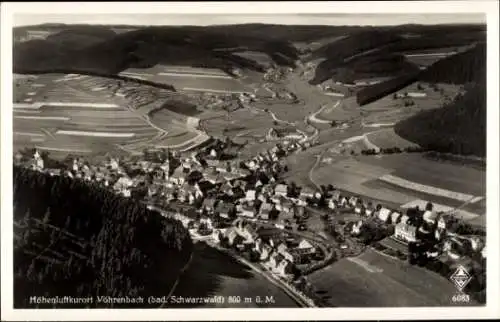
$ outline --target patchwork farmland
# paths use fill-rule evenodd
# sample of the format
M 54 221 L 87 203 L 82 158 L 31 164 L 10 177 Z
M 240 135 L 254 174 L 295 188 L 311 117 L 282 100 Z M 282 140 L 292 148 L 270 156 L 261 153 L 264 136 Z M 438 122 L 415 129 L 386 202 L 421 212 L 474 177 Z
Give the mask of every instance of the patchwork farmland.
M 153 67 L 144 69 L 129 68 L 120 73 L 120 75 L 128 77 L 151 81 L 157 83 L 171 85 L 178 91 L 191 93 L 189 92 L 227 93 L 225 94 L 234 93 L 253 92 L 250 88 L 230 75 L 218 69 L 203 68 L 199 68 L 179 66 L 173 66 L 157 65 Z
M 48 151 L 53 155 L 62 156 L 69 153 L 78 154 L 91 154 L 106 151 L 126 152 L 134 154 L 139 153 L 146 147 L 167 147 L 186 151 L 207 140 L 208 136 L 195 129 L 196 121 L 179 113 L 169 112 L 168 118 L 157 124 L 151 121 L 150 112 L 159 108 L 170 99 L 178 96 L 178 94 L 161 89 L 145 86 L 139 86 L 122 81 L 85 75 L 72 75 L 47 74 L 28 78 L 15 78 L 15 100 L 13 116 L 14 144 L 15 150 L 26 146 Z
M 456 209 L 455 215 L 463 219 L 484 226 L 484 218 L 486 211 L 485 171 L 464 166 L 430 160 L 419 154 L 405 154 L 385 155 L 380 157 L 366 156 L 345 156 L 329 157 L 333 161 L 329 163 L 320 163 L 311 174 L 311 179 L 318 184 L 326 184 L 334 182 L 341 189 L 399 206 L 408 205 L 419 200 L 427 200 L 448 210 Z

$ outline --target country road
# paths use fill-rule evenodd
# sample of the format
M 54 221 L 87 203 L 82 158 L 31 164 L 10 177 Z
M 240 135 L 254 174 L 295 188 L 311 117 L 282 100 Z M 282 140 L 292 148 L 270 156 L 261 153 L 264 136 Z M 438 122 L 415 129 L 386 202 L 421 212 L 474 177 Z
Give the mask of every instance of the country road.
M 317 118 L 317 114 L 318 115 L 323 112 L 323 110 L 329 105 L 323 105 L 319 110 L 309 116 L 309 120 L 315 123 L 328 124 L 329 124 L 333 121 L 321 119 Z M 341 105 L 342 100 L 338 100 L 332 108 L 332 110 L 335 109 Z

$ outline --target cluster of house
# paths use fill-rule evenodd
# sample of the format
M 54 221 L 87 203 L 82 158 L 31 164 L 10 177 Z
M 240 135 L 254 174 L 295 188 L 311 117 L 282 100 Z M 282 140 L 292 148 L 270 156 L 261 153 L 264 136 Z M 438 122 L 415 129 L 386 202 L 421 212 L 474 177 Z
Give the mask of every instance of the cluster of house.
M 270 270 L 285 277 L 290 276 L 297 265 L 307 264 L 316 257 L 317 251 L 315 246 L 305 239 L 298 240 L 288 235 L 279 229 L 271 227 L 259 227 L 253 223 L 242 219 L 237 219 L 231 228 L 227 229 L 223 232 L 216 231 L 214 234 L 214 240 L 221 242 L 225 240 L 229 246 L 244 251 L 250 250 L 257 254 L 257 260 L 264 264 Z
M 124 196 L 130 197 L 134 189 L 145 189 L 147 198 L 158 198 L 166 202 L 177 201 L 191 205 L 196 205 L 198 209 L 194 222 L 209 233 L 230 223 L 237 217 L 264 221 L 273 220 L 275 227 L 282 230 L 289 227 L 293 219 L 303 218 L 307 205 L 318 205 L 321 199 L 331 211 L 347 209 L 367 218 L 376 218 L 379 222 L 394 225 L 393 239 L 405 243 L 415 243 L 427 240 L 442 241 L 447 235 L 447 228 L 453 219 L 452 215 L 434 211 L 431 206 L 423 211 L 412 208 L 403 213 L 364 201 L 360 198 L 344 194 L 337 190 L 319 191 L 306 187 L 299 189 L 278 180 L 287 167 L 280 160 L 285 156 L 300 148 L 299 143 L 286 141 L 258 154 L 253 158 L 237 164 L 220 160 L 220 148 L 207 148 L 207 154 L 198 153 L 185 158 L 178 158 L 167 151 L 167 158 L 161 163 L 142 160 L 127 163 L 125 168 L 118 159 L 110 158 L 101 165 L 91 165 L 78 158 L 73 160 L 71 169 L 44 169 L 44 162 L 38 151 L 34 153 L 31 163 L 33 169 L 47 172 L 53 175 L 64 175 L 85 180 L 98 182 Z M 464 242 L 455 240 L 448 242 L 447 251 L 453 256 Z M 359 234 L 365 229 L 370 229 L 362 219 L 352 226 L 352 234 Z M 479 246 L 473 248 L 470 241 L 467 247 L 480 251 Z M 296 258 L 292 262 L 298 262 Z
M 100 182 L 105 186 L 111 186 L 117 182 L 124 183 L 122 178 L 121 182 L 120 177 L 124 170 L 120 168 L 116 159 L 111 158 L 106 162 L 100 165 L 91 165 L 83 160 L 82 158 L 77 158 L 73 159 L 72 165 L 69 169 L 46 168 L 45 163 L 38 150 L 36 149 L 31 159 L 27 164 L 31 169 L 49 174 L 50 175 L 64 175 L 71 178 L 76 178 L 88 181 Z M 23 157 L 18 151 L 15 156 L 16 161 L 20 164 Z
M 30 166 L 32 170 L 43 171 L 44 169 L 44 161 L 40 154 L 38 150 L 35 150 L 35 152 L 33 155 L 33 157 L 30 163 Z M 22 155 L 19 153 L 18 152 L 15 156 L 15 158 L 18 163 L 21 162 L 22 158 Z
M 289 128 L 276 128 L 274 127 L 270 129 L 266 135 L 266 139 L 269 141 L 286 139 L 291 140 L 302 140 L 306 138 L 306 135 L 302 133 L 297 132 L 295 129 Z
M 447 257 L 453 260 L 460 260 L 472 253 L 480 253 L 485 258 L 485 247 L 484 240 L 476 236 L 462 237 L 452 232 L 452 225 L 458 220 L 451 214 L 433 210 L 432 204 L 428 205 L 424 211 L 417 208 L 410 208 L 404 213 L 386 208 L 379 205 L 375 208 L 370 204 L 364 205 L 361 200 L 355 197 L 345 198 L 347 197 L 333 197 L 329 203 L 329 207 L 333 209 L 339 206 L 349 206 L 353 208 L 355 213 L 376 219 L 381 223 L 394 225 L 394 233 L 390 238 L 395 241 L 407 245 L 411 243 L 424 243 L 437 253 L 445 253 Z M 352 225 L 351 232 L 352 235 L 360 235 L 364 229 L 370 229 L 364 220 L 360 220 Z M 437 245 L 440 249 L 433 248 Z
M 277 82 L 284 79 L 287 73 L 289 73 L 293 71 L 293 69 L 291 68 L 287 68 L 280 67 L 276 68 L 269 68 L 263 76 L 263 79 L 266 81 Z

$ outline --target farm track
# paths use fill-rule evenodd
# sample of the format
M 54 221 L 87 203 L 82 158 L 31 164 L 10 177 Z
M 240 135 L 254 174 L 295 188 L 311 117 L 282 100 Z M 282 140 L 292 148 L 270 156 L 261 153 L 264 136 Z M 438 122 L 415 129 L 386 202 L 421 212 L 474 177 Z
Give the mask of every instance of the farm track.
M 330 124 L 331 122 L 332 121 L 317 118 L 317 115 L 321 114 L 326 107 L 329 105 L 325 104 L 317 111 L 309 116 L 309 119 L 311 122 L 323 124 Z M 342 100 L 338 100 L 332 108 L 332 110 L 333 110 L 340 106 L 342 102 Z

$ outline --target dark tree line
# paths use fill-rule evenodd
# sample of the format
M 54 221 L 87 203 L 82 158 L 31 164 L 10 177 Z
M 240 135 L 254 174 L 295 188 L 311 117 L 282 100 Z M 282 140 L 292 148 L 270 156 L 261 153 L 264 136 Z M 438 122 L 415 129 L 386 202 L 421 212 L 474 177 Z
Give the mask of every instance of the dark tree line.
M 470 50 L 446 58 L 438 61 L 423 71 L 411 71 L 399 77 L 396 77 L 384 82 L 367 87 L 361 90 L 357 94 L 357 102 L 361 105 L 365 105 L 397 91 L 413 83 L 417 80 L 434 83 L 443 82 L 441 83 L 464 84 L 471 82 L 484 82 L 486 78 L 485 68 L 486 64 L 486 45 L 481 43 Z
M 362 89 L 357 93 L 356 98 L 357 102 L 360 106 L 368 104 L 393 93 L 417 81 L 420 73 L 419 71 L 412 71 L 405 74 L 374 85 L 369 86 Z
M 192 242 L 188 232 L 179 221 L 165 217 L 132 200 L 117 195 L 98 186 L 61 176 L 51 176 L 20 167 L 14 167 L 14 219 L 15 223 L 14 256 L 14 307 L 34 307 L 29 302 L 29 296 L 72 296 L 76 297 L 101 296 L 166 296 L 191 256 Z M 90 307 L 99 306 L 94 302 Z
M 453 102 L 442 108 L 422 112 L 414 116 L 400 122 L 395 127 L 396 133 L 401 136 L 420 145 L 428 150 L 445 153 L 450 153 L 464 155 L 474 155 L 482 157 L 486 156 L 486 88 L 485 84 L 481 82 L 468 91 L 464 96 L 459 97 Z

